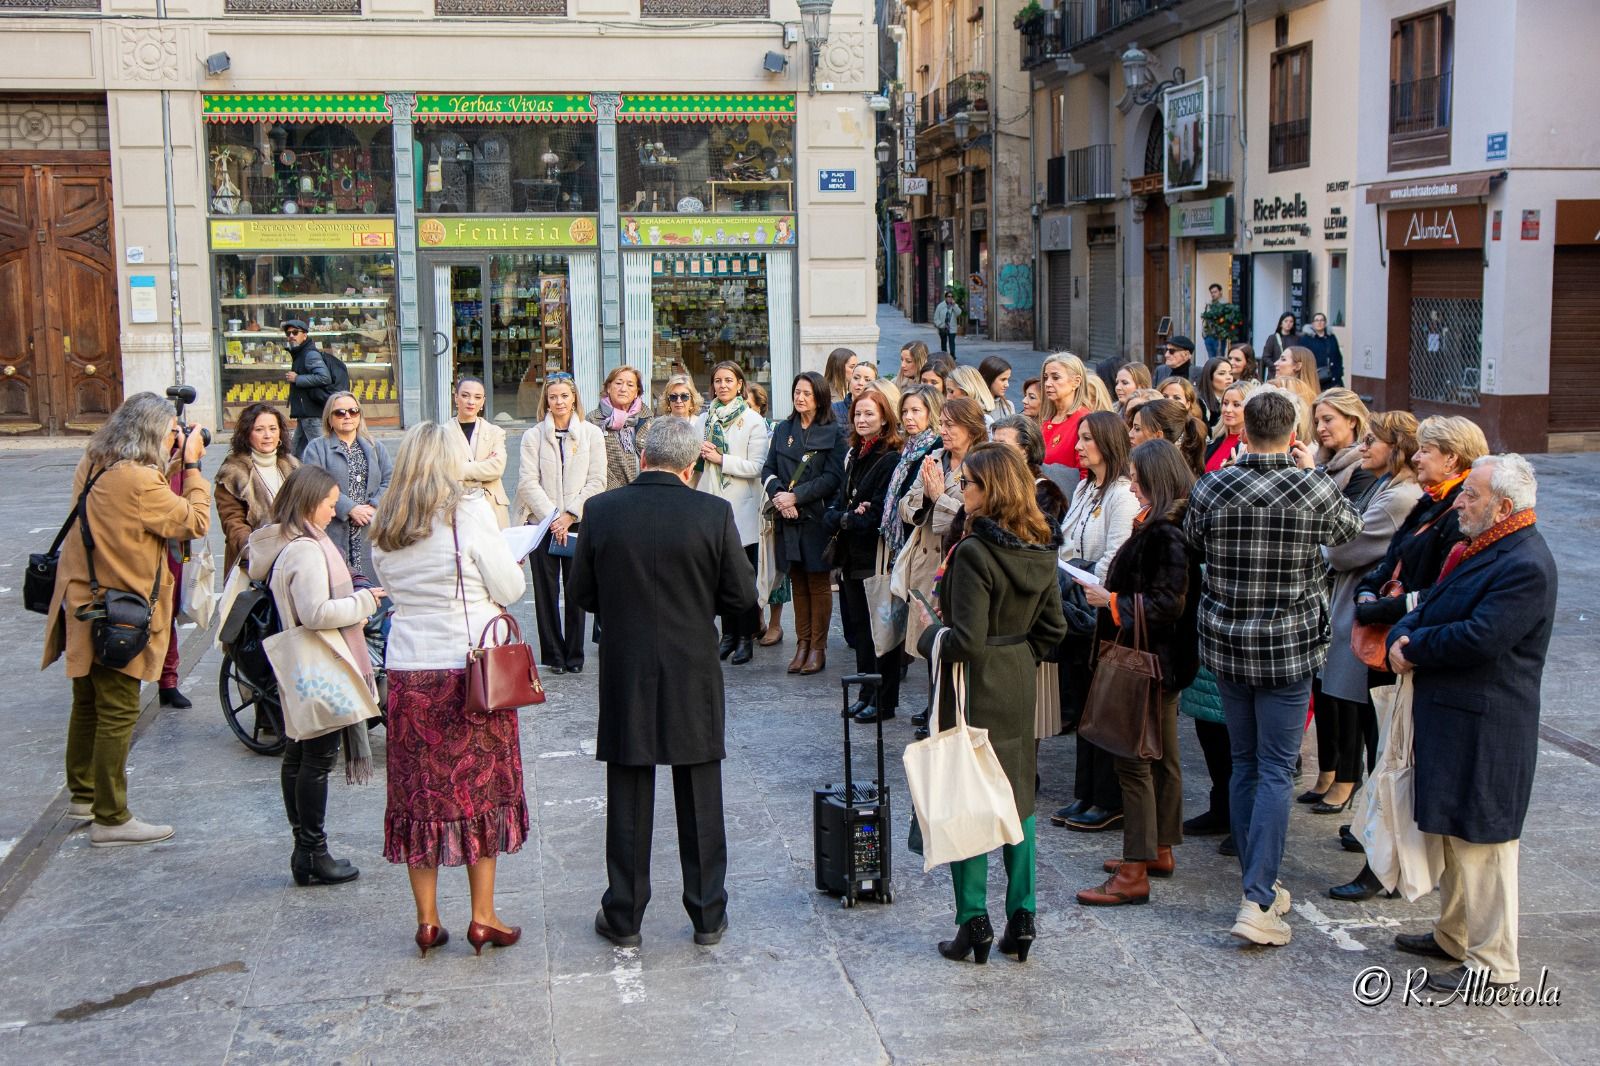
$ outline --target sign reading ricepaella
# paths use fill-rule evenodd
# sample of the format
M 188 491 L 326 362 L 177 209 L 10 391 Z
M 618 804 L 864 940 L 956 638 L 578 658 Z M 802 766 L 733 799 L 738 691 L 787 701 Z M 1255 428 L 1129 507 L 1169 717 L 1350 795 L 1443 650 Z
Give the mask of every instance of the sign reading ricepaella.
M 593 216 L 521 215 L 516 216 L 428 216 L 420 218 L 418 224 L 418 243 L 420 248 L 490 248 L 509 247 L 526 248 L 595 247 L 597 243 L 597 222 Z
M 672 216 L 624 214 L 621 219 L 620 243 L 624 246 L 670 246 L 795 245 L 795 215 L 702 215 Z
M 305 251 L 330 250 L 389 249 L 395 248 L 395 230 L 393 220 L 373 218 L 263 217 L 212 220 L 210 224 L 211 247 L 216 249 L 285 250 Z

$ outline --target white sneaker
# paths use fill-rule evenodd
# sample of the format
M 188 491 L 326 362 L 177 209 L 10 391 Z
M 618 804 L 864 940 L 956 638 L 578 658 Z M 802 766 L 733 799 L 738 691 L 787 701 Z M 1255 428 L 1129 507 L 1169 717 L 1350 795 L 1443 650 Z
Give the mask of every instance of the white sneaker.
M 174 835 L 173 827 L 164 825 L 153 825 L 140 821 L 136 818 L 131 818 L 126 822 L 117 826 L 92 825 L 90 829 L 90 844 L 94 847 L 113 847 L 149 844 L 167 840 Z
M 1282 886 L 1281 881 L 1274 881 L 1275 898 L 1270 910 L 1275 915 L 1281 917 L 1287 914 L 1291 907 L 1291 896 L 1287 889 Z
M 1271 909 L 1263 912 L 1258 905 L 1246 898 L 1241 903 L 1235 923 L 1230 931 L 1233 936 L 1257 945 L 1281 946 L 1289 943 L 1292 936 L 1292 929 L 1276 911 L 1276 901 Z M 1280 900 L 1288 895 L 1280 890 Z
M 77 821 L 93 821 L 92 803 L 71 801 L 66 813 L 68 820 Z

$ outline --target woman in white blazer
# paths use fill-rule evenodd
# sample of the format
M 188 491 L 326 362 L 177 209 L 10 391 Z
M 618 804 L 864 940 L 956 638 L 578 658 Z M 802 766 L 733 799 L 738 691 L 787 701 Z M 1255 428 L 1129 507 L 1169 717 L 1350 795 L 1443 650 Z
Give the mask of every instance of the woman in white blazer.
M 582 671 L 584 654 L 584 612 L 569 598 L 563 610 L 557 610 L 561 591 L 570 578 L 573 561 L 571 538 L 577 536 L 586 501 L 605 490 L 607 473 L 604 435 L 598 427 L 585 420 L 572 374 L 561 372 L 548 375 L 535 412 L 542 421 L 522 435 L 515 519 L 520 524 L 538 524 L 554 513 L 549 531 L 530 556 L 535 592 L 535 610 L 542 664 L 554 674 Z
M 491 505 L 500 529 L 509 525 L 509 500 L 502 480 L 508 457 L 505 430 L 479 417 L 485 405 L 486 395 L 483 381 L 472 377 L 462 377 L 455 390 L 456 422 L 462 433 L 461 441 L 465 448 L 464 487 L 469 490 L 480 490 Z
M 703 414 L 703 438 L 696 488 L 726 500 L 732 508 L 738 532 L 752 565 L 756 567 L 759 541 L 759 510 L 762 497 L 760 478 L 771 435 L 764 418 L 744 401 L 745 377 L 738 364 L 725 360 L 713 367 L 712 382 L 714 401 Z M 759 605 L 743 615 L 723 618 L 719 656 L 735 665 L 747 664 L 753 657 L 754 638 L 761 624 Z

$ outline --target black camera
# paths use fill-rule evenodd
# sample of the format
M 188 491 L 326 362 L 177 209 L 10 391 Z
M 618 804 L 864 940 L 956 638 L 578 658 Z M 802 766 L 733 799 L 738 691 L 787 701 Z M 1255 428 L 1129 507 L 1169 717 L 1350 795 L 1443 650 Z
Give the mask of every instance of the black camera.
M 165 396 L 174 402 L 176 416 L 182 433 L 186 437 L 193 428 L 184 418 L 186 405 L 194 403 L 197 397 L 196 389 L 190 385 L 177 385 L 166 388 Z M 200 430 L 204 444 L 209 447 L 211 443 L 211 435 L 208 429 L 201 426 Z

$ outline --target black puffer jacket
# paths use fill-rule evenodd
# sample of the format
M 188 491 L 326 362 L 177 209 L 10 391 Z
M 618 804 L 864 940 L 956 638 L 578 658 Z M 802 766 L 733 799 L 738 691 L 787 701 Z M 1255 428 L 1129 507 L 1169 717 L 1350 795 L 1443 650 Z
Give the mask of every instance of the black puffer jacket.
M 866 451 L 853 447 L 847 457 L 844 484 L 826 513 L 825 522 L 830 529 L 839 531 L 839 549 L 835 563 L 846 578 L 864 578 L 873 576 L 877 561 L 877 549 L 881 540 L 880 527 L 889 480 L 899 459 L 899 452 L 876 442 Z M 858 514 L 855 510 L 863 503 L 868 505 L 866 511 Z
M 1368 592 L 1381 597 L 1374 603 L 1357 603 L 1355 617 L 1362 624 L 1395 624 L 1408 612 L 1405 593 L 1420 592 L 1426 594 L 1436 581 L 1451 548 L 1464 537 L 1459 528 L 1458 515 L 1453 506 L 1461 490 L 1459 485 L 1438 502 L 1426 495 L 1419 501 L 1393 538 L 1384 559 L 1369 571 L 1356 586 L 1355 596 Z M 1405 592 L 1401 595 L 1382 597 L 1382 589 L 1396 574 L 1397 563 L 1399 580 Z
M 1129 646 L 1134 645 L 1135 595 L 1143 595 L 1148 649 L 1156 653 L 1162 669 L 1162 688 L 1170 694 L 1190 686 L 1199 668 L 1197 621 L 1201 576 L 1199 555 L 1191 552 L 1181 526 L 1182 514 L 1176 523 L 1164 518 L 1148 518 L 1138 526 L 1112 559 L 1106 575 L 1105 588 L 1116 595 L 1120 627 L 1108 607 L 1099 609 L 1099 637 Z

